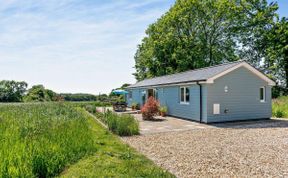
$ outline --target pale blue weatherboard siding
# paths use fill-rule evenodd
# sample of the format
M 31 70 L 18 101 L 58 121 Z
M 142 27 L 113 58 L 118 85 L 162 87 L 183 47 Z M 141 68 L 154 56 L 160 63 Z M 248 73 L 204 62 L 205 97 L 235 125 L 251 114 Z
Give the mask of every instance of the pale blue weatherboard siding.
M 215 80 L 213 84 L 208 84 L 207 87 L 207 122 L 217 122 L 230 121 L 241 120 L 254 119 L 271 118 L 271 86 L 268 86 L 267 82 L 266 82 L 242 66 L 241 68 L 231 72 L 224 76 Z M 266 90 L 266 100 L 264 103 L 260 102 L 260 87 L 265 86 Z M 213 115 L 213 106 L 214 102 L 220 104 L 220 109 L 221 113 L 218 115 Z M 224 87 L 228 85 L 228 93 L 224 92 Z M 227 107 L 229 113 L 224 113 L 224 111 Z
M 164 87 L 158 90 L 159 91 L 158 93 L 160 104 L 168 107 L 168 115 L 175 116 L 183 118 L 188 119 L 199 121 L 200 115 L 200 107 L 199 90 L 199 86 L 197 85 L 191 85 L 190 87 L 189 85 L 190 93 L 190 100 L 189 104 L 180 104 L 180 86 Z
M 180 104 L 180 86 L 163 87 L 159 87 L 157 88 L 158 98 L 160 105 L 165 106 L 167 106 L 168 110 L 168 115 L 174 116 L 187 119 L 198 121 L 200 120 L 200 109 L 199 86 L 195 84 L 196 85 L 192 85 L 188 86 L 190 90 L 190 100 L 189 104 Z M 132 103 L 135 102 L 139 103 L 140 105 L 144 104 L 142 102 L 142 93 L 147 89 L 130 89 L 132 92 L 132 99 L 127 99 L 128 106 L 131 106 Z
M 127 103 L 130 108 L 132 106 L 130 105 L 134 102 L 135 102 L 142 105 L 142 90 L 140 89 L 131 89 L 127 91 L 132 91 L 132 98 L 129 98 L 129 95 L 126 95 L 127 99 Z

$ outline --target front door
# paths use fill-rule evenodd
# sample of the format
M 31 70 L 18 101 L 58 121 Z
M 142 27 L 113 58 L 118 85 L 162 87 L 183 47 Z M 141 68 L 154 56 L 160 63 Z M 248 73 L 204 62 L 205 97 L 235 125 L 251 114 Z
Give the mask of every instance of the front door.
M 150 96 L 154 97 L 154 90 L 152 89 L 148 89 L 148 98 L 152 97 Z

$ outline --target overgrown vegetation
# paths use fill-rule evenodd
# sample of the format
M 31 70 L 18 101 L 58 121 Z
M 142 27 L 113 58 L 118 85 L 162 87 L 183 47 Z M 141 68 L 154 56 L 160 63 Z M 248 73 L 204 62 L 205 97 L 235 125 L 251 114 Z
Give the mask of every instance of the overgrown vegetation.
M 288 96 L 283 96 L 273 100 L 272 111 L 273 117 L 282 118 L 288 118 Z
M 42 102 L 59 101 L 63 101 L 63 98 L 62 98 L 57 94 L 51 90 L 47 89 L 42 85 L 34 85 L 33 87 L 28 90 L 26 95 L 24 97 L 24 101 L 27 102 Z
M 0 139 L 1 143 L 0 150 L 0 177 L 50 177 L 58 174 L 68 165 L 78 160 L 84 156 L 96 151 L 94 135 L 87 120 L 87 116 L 84 111 L 78 110 L 65 104 L 49 103 L 44 104 L 10 104 L 0 105 Z
M 97 118 L 107 125 L 108 129 L 112 131 L 114 133 L 121 136 L 127 136 L 138 135 L 139 133 L 139 124 L 137 120 L 132 116 L 127 114 L 117 114 L 112 112 L 112 111 L 109 110 L 103 113 L 98 112 L 94 113 Z
M 69 167 L 60 177 L 65 177 L 69 178 L 74 177 L 140 177 L 159 177 L 163 178 L 170 177 L 175 177 L 168 172 L 158 167 L 151 161 L 142 155 L 138 153 L 127 145 L 122 143 L 118 137 L 110 133 L 105 129 L 98 124 L 94 119 L 89 119 L 90 125 L 94 133 L 95 137 L 97 150 L 94 155 L 89 156 L 81 160 L 77 163 Z
M 75 107 L 66 103 L 45 103 L 25 104 L 0 104 L 0 111 L 0 177 L 52 177 L 57 176 L 66 168 L 64 172 L 59 176 L 68 177 L 175 177 L 169 173 L 154 165 L 154 163 L 138 153 L 127 145 L 122 143 L 118 138 L 99 125 L 89 114 L 79 107 Z M 123 116 L 124 121 L 121 126 L 126 125 L 125 118 L 130 122 L 130 118 Z

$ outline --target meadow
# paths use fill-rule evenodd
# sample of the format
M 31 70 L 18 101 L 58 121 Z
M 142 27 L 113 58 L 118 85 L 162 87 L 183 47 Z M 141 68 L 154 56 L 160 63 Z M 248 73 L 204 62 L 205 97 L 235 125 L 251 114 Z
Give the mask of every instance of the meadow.
M 1 142 L 0 153 L 0 177 L 50 177 L 59 174 L 65 167 L 65 166 L 78 160 L 89 153 L 93 153 L 96 149 L 94 142 L 94 137 L 86 118 L 82 111 L 75 109 L 70 106 L 63 104 L 49 103 L 51 104 L 6 104 L 0 105 L 0 138 Z
M 282 118 L 288 118 L 288 96 L 283 96 L 273 100 L 272 109 L 273 117 Z
M 121 142 L 119 138 L 108 131 L 97 123 L 84 109 L 65 103 L 40 103 L 36 104 L 0 104 L 0 140 L 1 144 L 0 149 L 0 177 L 53 177 L 57 176 L 70 177 L 79 177 L 83 176 L 94 177 L 117 176 L 132 177 L 171 177 L 173 176 L 155 165 L 149 160 Z

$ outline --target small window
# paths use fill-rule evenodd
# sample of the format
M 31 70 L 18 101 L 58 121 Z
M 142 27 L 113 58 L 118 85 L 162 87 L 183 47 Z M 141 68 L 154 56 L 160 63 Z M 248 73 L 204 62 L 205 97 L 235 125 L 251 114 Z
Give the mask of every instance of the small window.
M 180 90 L 180 103 L 185 104 L 189 104 L 190 100 L 190 92 L 188 87 L 181 87 Z
M 185 96 L 185 100 L 186 98 L 185 102 L 189 103 L 190 97 L 190 93 L 189 88 L 184 88 L 186 89 Z
M 265 87 L 261 87 L 260 90 L 260 102 L 265 102 Z
M 220 114 L 220 104 L 213 104 L 213 114 Z

